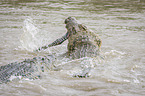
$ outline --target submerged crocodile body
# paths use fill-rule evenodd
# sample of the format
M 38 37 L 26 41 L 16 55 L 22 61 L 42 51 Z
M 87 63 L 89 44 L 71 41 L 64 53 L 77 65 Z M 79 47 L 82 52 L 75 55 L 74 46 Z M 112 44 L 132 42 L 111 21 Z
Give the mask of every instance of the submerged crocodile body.
M 68 50 L 66 54 L 65 53 L 66 57 L 68 57 L 73 59 L 85 57 L 90 57 L 99 55 L 99 53 L 101 45 L 101 40 L 96 34 L 89 30 L 88 29 L 87 27 L 81 24 L 78 24 L 75 18 L 69 17 L 65 20 L 65 21 L 67 32 L 62 38 L 58 39 L 52 43 L 48 45 L 42 47 L 37 50 L 38 51 L 42 50 L 43 49 L 61 44 L 66 40 L 68 40 L 67 50 L 68 48 Z M 14 76 L 31 77 L 31 78 L 40 77 L 39 75 L 35 76 L 37 75 L 32 76 L 35 71 L 41 71 L 39 70 L 40 68 L 43 73 L 43 71 L 44 66 L 48 66 L 50 65 L 48 64 L 52 64 L 53 59 L 54 61 L 54 56 L 52 59 L 52 56 L 46 56 L 44 57 L 37 57 L 29 60 L 29 59 L 19 63 L 13 63 L 3 66 L 0 67 L 0 83 L 7 82 L 9 81 L 10 77 L 14 75 Z M 87 73 L 88 72 L 82 74 L 84 74 L 84 77 Z M 82 75 L 79 77 L 83 77 Z M 41 65 L 45 65 L 43 66 Z
M 13 76 L 18 77 L 16 76 L 21 76 L 20 78 L 24 77 L 25 79 L 25 77 L 31 79 L 35 79 L 40 77 L 40 74 L 38 73 L 36 73 L 36 71 L 38 72 L 42 71 L 40 72 L 44 72 L 46 68 L 48 69 L 52 66 L 49 64 L 53 64 L 52 63 L 55 58 L 51 55 L 47 55 L 49 56 L 40 57 L 36 57 L 32 59 L 27 59 L 23 61 L 18 63 L 18 62 L 11 63 L 7 65 L 1 66 L 0 69 L 0 83 L 5 83 L 9 81 L 10 81 L 11 78 L 9 77 Z

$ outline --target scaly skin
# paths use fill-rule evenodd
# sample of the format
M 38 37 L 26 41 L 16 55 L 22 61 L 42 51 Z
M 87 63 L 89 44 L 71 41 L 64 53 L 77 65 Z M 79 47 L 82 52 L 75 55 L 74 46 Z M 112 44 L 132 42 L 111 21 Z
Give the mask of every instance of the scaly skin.
M 0 69 L 0 83 L 8 83 L 6 82 L 10 81 L 10 77 L 13 76 L 19 76 L 26 77 L 30 79 L 35 79 L 40 77 L 39 72 L 41 72 L 39 71 L 44 72 L 44 68 L 46 69 L 47 67 L 48 71 L 51 66 L 50 64 L 52 64 L 53 58 L 54 60 L 53 56 L 47 55 L 49 56 L 40 57 L 36 57 L 32 59 L 28 59 L 23 61 L 19 63 L 15 62 L 16 63 L 11 63 L 7 65 L 1 66 Z M 39 73 L 36 73 L 37 72 Z
M 99 37 L 94 33 L 91 31 L 87 29 L 87 27 L 81 24 L 76 23 L 75 19 L 70 17 L 67 20 L 66 18 L 66 22 L 65 20 L 67 30 L 70 35 L 69 39 L 68 37 L 68 43 L 69 41 L 68 46 L 68 55 L 72 57 L 73 58 L 78 58 L 85 57 L 89 56 L 89 57 L 93 56 L 98 55 L 99 50 L 100 50 L 101 45 L 101 41 Z
M 90 56 L 94 56 L 99 55 L 99 53 L 101 46 L 102 41 L 101 40 L 98 35 L 97 35 L 93 32 L 89 30 L 88 29 L 87 27 L 81 24 L 78 24 L 75 18 L 69 17 L 65 20 L 65 21 L 67 32 L 62 38 L 58 39 L 52 43 L 46 46 L 44 46 L 38 49 L 40 51 L 41 49 L 45 49 L 49 47 L 55 46 L 61 44 L 66 40 L 68 39 L 68 43 L 67 47 L 68 51 L 67 53 L 68 57 L 74 58 L 78 58 Z

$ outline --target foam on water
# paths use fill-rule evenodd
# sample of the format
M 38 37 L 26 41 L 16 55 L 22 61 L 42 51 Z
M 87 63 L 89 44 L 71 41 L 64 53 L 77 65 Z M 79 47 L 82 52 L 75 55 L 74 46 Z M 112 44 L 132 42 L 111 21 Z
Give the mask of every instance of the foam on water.
M 127 54 L 124 52 L 119 51 L 115 50 L 111 50 L 110 52 L 105 52 L 105 56 L 113 58 L 118 58 L 119 59 L 123 57 L 123 56 Z
M 93 75 L 95 74 L 95 77 L 98 77 L 105 81 L 112 83 L 140 83 L 140 81 L 138 79 L 137 75 L 130 70 L 132 69 L 129 69 L 130 66 L 126 60 L 127 60 L 128 56 L 128 54 L 127 53 L 115 50 L 109 50 L 111 51 L 107 52 L 104 53 L 105 57 L 105 62 L 101 64 L 94 68 L 97 70 L 94 70 Z M 127 69 L 129 70 L 126 70 Z

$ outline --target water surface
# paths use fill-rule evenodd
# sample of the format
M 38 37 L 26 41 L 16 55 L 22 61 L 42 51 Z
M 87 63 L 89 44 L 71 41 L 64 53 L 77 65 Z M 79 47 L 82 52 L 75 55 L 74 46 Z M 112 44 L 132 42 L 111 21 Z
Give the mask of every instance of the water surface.
M 85 25 L 90 29 L 97 33 L 101 38 L 103 42 L 102 45 L 102 52 L 105 57 L 105 61 L 100 61 L 89 58 L 91 62 L 95 65 L 90 74 L 91 74 L 89 78 L 75 78 L 71 75 L 77 71 L 78 71 L 78 67 L 82 63 L 81 60 L 76 60 L 69 62 L 63 61 L 56 63 L 64 67 L 59 71 L 50 71 L 42 73 L 43 77 L 42 79 L 34 80 L 23 80 L 11 82 L 7 84 L 0 84 L 0 95 L 3 96 L 21 96 L 28 95 L 37 96 L 35 95 L 44 96 L 54 96 L 58 95 L 63 96 L 145 96 L 145 0 L 1 0 L 0 5 L 0 65 L 4 65 L 13 62 L 18 61 L 18 62 L 22 61 L 26 58 L 31 58 L 37 56 L 44 56 L 48 54 L 56 54 L 58 55 L 67 52 L 67 42 L 65 42 L 61 45 L 51 48 L 41 52 L 32 51 L 41 46 L 48 44 L 60 37 L 64 35 L 66 31 L 64 23 L 64 20 L 69 16 L 75 17 L 78 21 Z

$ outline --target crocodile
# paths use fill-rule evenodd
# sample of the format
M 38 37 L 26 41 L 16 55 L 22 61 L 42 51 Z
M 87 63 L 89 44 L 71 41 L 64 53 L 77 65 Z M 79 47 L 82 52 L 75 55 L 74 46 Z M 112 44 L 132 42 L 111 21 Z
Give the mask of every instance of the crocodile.
M 40 50 L 47 49 L 49 47 L 50 47 L 62 44 L 64 41 L 68 40 L 67 51 L 68 49 L 67 53 L 67 57 L 73 58 L 73 59 L 85 57 L 90 57 L 99 55 L 99 54 L 101 47 L 102 42 L 99 36 L 90 30 L 84 25 L 80 24 L 79 25 L 74 17 L 68 17 L 65 21 L 67 32 L 65 35 L 60 38 L 56 40 L 52 43 L 45 46 L 40 47 L 37 51 L 42 51 Z
M 55 59 L 53 55 L 46 55 L 48 56 L 35 57 L 31 59 L 25 59 L 24 61 L 20 62 L 14 62 L 0 67 L 0 84 L 2 83 L 6 83 L 10 81 L 11 77 L 14 76 L 15 78 L 18 77 L 17 79 L 25 78 L 34 79 L 42 77 L 40 75 L 40 73 L 46 71 L 45 69 L 49 70 L 49 68 L 50 70 L 52 66 L 51 65 L 52 63 Z
M 85 57 L 90 57 L 99 55 L 100 50 L 101 48 L 101 44 L 102 42 L 98 35 L 91 31 L 84 25 L 77 23 L 76 19 L 73 17 L 68 17 L 65 21 L 67 31 L 65 35 L 51 43 L 51 44 L 46 45 L 39 48 L 35 51 L 40 51 L 48 48 L 49 47 L 50 47 L 62 44 L 64 41 L 68 40 L 67 51 L 63 56 L 65 55 L 67 57 L 73 59 L 77 59 Z M 28 59 L 18 63 L 18 62 L 11 63 L 0 67 L 0 83 L 6 83 L 11 80 L 10 79 L 11 76 L 19 76 L 31 78 L 33 79 L 41 77 L 39 74 L 35 74 L 36 71 L 40 72 L 38 71 L 44 72 L 44 67 L 47 67 L 48 71 L 51 65 L 55 67 L 52 62 L 56 60 L 57 57 L 55 57 L 52 55 L 47 55 L 49 56 L 39 57 L 35 57 L 32 59 Z M 83 73 L 75 76 L 76 77 L 86 77 L 90 69 L 89 68 L 81 72 Z
M 58 39 L 53 42 L 53 43 L 40 47 L 37 51 L 40 51 L 48 48 L 49 47 L 50 47 L 62 44 L 64 41 L 68 40 L 67 51 L 64 55 L 61 56 L 65 56 L 72 59 L 77 59 L 85 57 L 95 57 L 99 56 L 101 59 L 105 59 L 100 55 L 102 42 L 99 36 L 95 33 L 87 28 L 85 25 L 77 23 L 77 20 L 73 17 L 68 17 L 68 18 L 64 20 L 66 21 L 64 22 L 66 25 L 67 33 L 65 35 Z M 73 75 L 75 76 L 73 77 L 77 77 L 81 78 L 84 77 L 88 77 L 88 73 L 89 73 L 91 69 L 89 66 L 88 68 L 84 68 L 80 74 Z M 87 62 L 90 60 L 85 60 L 85 62 Z

